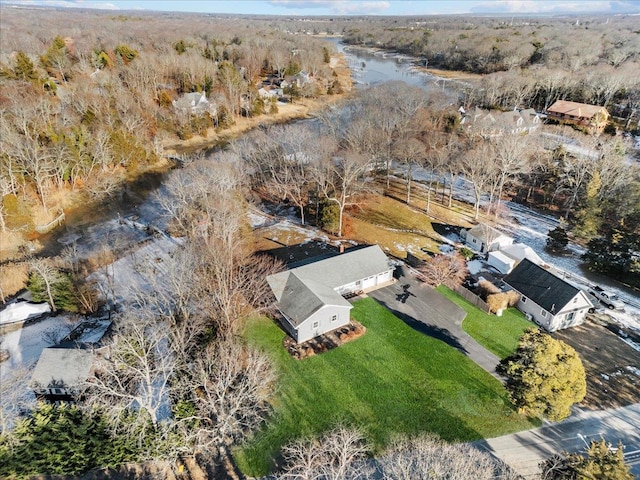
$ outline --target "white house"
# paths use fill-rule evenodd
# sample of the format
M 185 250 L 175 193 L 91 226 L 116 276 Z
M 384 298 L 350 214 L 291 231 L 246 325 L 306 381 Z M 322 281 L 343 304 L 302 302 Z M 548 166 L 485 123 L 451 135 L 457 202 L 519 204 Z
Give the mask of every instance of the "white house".
M 194 92 L 190 93 L 186 93 L 178 99 L 173 101 L 172 103 L 175 110 L 180 113 L 190 115 L 197 115 L 207 113 L 214 117 L 217 113 L 217 109 L 215 104 L 210 102 L 207 98 L 206 93 L 202 92 Z
M 487 262 L 503 274 L 507 274 L 521 261 L 526 258 L 538 265 L 544 265 L 545 263 L 535 252 L 532 248 L 522 243 L 507 245 L 498 250 L 489 252 Z
M 545 269 L 525 258 L 504 278 L 504 282 L 521 295 L 517 308 L 543 328 L 550 332 L 578 325 L 583 323 L 586 315 L 593 306 L 586 293 Z
M 73 400 L 74 396 L 81 392 L 82 384 L 92 375 L 95 355 L 94 351 L 77 348 L 51 347 L 43 349 L 32 375 L 31 380 L 31 387 L 37 397 L 52 401 L 66 401 Z
M 393 280 L 393 268 L 378 245 L 361 248 L 353 248 L 343 253 L 289 270 L 268 276 L 267 280 L 278 302 L 278 307 L 284 318 L 283 325 L 296 342 L 301 343 L 350 323 L 351 305 L 343 296 L 363 291 L 369 291 L 386 284 Z
M 484 253 L 495 250 L 499 250 L 509 245 L 513 245 L 513 238 L 488 225 L 480 224 L 464 232 L 465 243 L 472 249 Z

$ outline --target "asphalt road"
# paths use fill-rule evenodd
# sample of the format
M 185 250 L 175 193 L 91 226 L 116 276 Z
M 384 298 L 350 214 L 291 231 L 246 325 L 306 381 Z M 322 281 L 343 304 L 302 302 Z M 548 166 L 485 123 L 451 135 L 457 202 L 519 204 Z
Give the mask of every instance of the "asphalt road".
M 600 411 L 577 411 L 569 419 L 553 424 L 548 424 L 539 428 L 505 436 L 474 442 L 475 447 L 488 451 L 505 462 L 527 479 L 539 478 L 539 463 L 555 453 L 565 452 L 583 452 L 590 441 L 604 439 L 615 448 L 620 441 L 624 446 L 625 458 L 636 478 L 640 478 L 640 404 L 636 404 L 612 410 Z
M 466 312 L 462 309 L 416 278 L 405 266 L 397 268 L 396 274 L 397 282 L 383 288 L 370 292 L 368 295 L 376 300 L 413 328 L 425 334 L 441 340 L 462 352 L 495 377 L 503 380 L 494 370 L 500 359 L 476 342 L 473 338 L 463 331 L 462 325 Z

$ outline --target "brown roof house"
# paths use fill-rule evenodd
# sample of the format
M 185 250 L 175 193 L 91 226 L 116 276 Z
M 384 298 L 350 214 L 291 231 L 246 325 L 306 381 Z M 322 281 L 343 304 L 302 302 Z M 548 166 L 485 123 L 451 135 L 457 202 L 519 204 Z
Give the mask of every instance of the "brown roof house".
M 609 114 L 606 108 L 600 106 L 561 100 L 557 100 L 547 111 L 547 116 L 562 123 L 579 126 L 584 128 L 591 133 L 599 133 L 603 131 L 608 122 Z

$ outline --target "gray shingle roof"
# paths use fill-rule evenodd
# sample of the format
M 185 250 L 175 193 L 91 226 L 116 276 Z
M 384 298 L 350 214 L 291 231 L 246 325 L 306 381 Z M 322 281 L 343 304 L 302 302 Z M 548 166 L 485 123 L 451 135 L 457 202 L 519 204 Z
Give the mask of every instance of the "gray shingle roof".
M 336 288 L 389 270 L 389 263 L 386 256 L 379 246 L 373 245 L 364 248 L 349 250 L 342 254 L 323 260 L 298 267 L 294 269 L 269 276 L 267 280 L 272 289 L 277 300 L 280 301 L 290 272 L 295 272 L 296 276 L 305 283 L 309 280 L 331 288 Z
M 32 375 L 31 383 L 33 387 L 48 388 L 65 388 L 78 386 L 89 377 L 92 367 L 94 359 L 94 353 L 89 350 L 85 350 L 74 348 L 44 348 L 41 354 Z
M 300 280 L 294 271 L 286 272 L 288 276 L 280 302 L 280 309 L 286 315 L 293 326 L 297 327 L 301 324 L 315 312 L 326 305 L 336 305 L 350 307 L 352 305 L 339 294 L 329 287 L 309 279 L 305 281 Z
M 580 291 L 580 290 L 548 271 L 525 258 L 517 265 L 511 273 L 504 278 L 504 282 L 509 285 L 520 293 L 551 313 L 558 312 L 568 304 Z

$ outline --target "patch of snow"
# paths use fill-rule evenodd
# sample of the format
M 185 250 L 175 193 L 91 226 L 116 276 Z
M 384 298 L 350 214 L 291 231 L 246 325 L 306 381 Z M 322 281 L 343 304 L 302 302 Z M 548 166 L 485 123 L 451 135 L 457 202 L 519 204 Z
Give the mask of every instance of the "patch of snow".
M 248 213 L 249 222 L 253 229 L 264 225 L 268 222 L 268 217 L 264 216 L 251 212 Z
M 75 315 L 60 314 L 25 326 L 18 330 L 6 334 L 0 337 L 0 348 L 7 350 L 10 356 L 5 362 L 0 363 L 0 379 L 13 369 L 18 368 L 22 366 L 28 368 L 36 363 L 43 349 L 54 345 L 71 331 L 77 322 Z
M 26 302 L 16 302 L 8 305 L 4 310 L 0 311 L 0 324 L 8 324 L 18 322 L 39 316 L 52 310 L 47 303 L 37 303 L 37 304 Z
M 609 376 L 609 375 L 602 373 L 600 375 L 604 380 L 608 381 L 610 377 Z
M 625 368 L 635 375 L 639 377 L 640 377 L 640 369 L 634 366 L 626 366 Z
M 486 265 L 483 261 L 479 260 L 475 259 L 477 260 L 471 260 L 467 262 L 467 267 L 469 271 L 470 274 L 475 275 L 482 271 L 486 271 L 487 270 Z
M 443 244 L 439 246 L 439 250 L 444 253 L 447 254 L 451 254 L 455 252 L 455 248 L 452 245 L 448 244 Z

